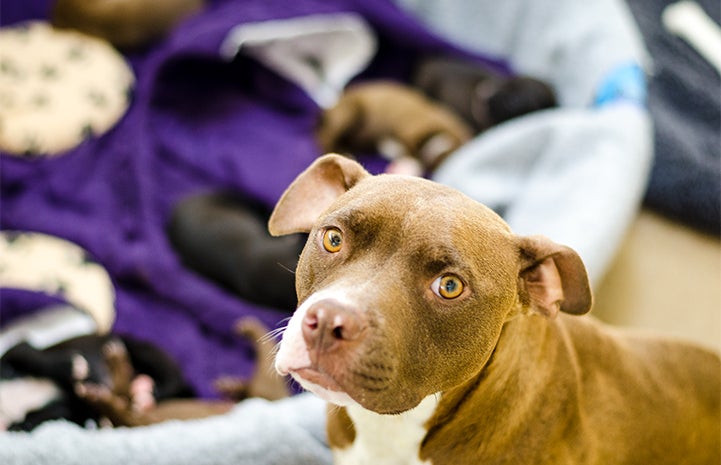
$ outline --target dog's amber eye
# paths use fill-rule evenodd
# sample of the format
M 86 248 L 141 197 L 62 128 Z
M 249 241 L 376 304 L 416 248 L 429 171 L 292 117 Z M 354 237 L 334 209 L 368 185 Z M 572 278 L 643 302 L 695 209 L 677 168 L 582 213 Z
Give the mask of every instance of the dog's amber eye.
M 343 240 L 342 234 L 340 230 L 336 228 L 329 228 L 324 232 L 323 239 L 323 245 L 326 251 L 333 253 L 339 252 L 342 248 Z
M 438 278 L 433 282 L 432 287 L 433 292 L 445 299 L 454 299 L 461 295 L 464 289 L 463 283 L 459 277 L 451 274 L 447 274 Z

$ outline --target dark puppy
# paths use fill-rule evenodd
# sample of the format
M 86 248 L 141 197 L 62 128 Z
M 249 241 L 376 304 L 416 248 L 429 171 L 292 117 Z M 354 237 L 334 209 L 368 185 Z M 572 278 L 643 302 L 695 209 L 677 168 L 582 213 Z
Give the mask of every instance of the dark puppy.
M 254 343 L 258 364 L 254 374 L 250 379 L 224 377 L 216 380 L 216 388 L 228 400 L 206 400 L 196 398 L 192 388 L 186 383 L 178 366 L 167 354 L 150 343 L 112 335 L 101 336 L 93 335 L 74 338 L 45 350 L 38 350 L 26 343 L 19 344 L 6 353 L 2 360 L 3 364 L 12 368 L 15 375 L 49 379 L 57 385 L 60 395 L 43 407 L 27 413 L 24 420 L 8 426 L 10 430 L 30 431 L 44 421 L 65 419 L 84 426 L 89 421 L 100 423 L 107 418 L 113 426 L 141 426 L 173 419 L 200 418 L 227 412 L 240 400 L 250 397 L 261 397 L 272 400 L 288 396 L 289 388 L 285 380 L 272 370 L 274 341 L 268 337 L 268 328 L 255 318 L 243 318 L 236 323 L 235 332 Z
M 422 60 L 415 72 L 412 83 L 427 95 L 451 108 L 478 132 L 507 120 L 542 109 L 555 107 L 557 103 L 554 91 L 546 82 L 527 76 L 503 76 L 479 64 L 457 59 L 436 57 Z
M 147 384 L 147 378 L 152 380 L 147 393 L 156 400 L 193 397 L 193 391 L 185 381 L 175 361 L 163 351 L 152 344 L 127 337 L 89 335 L 71 339 L 44 350 L 39 350 L 26 343 L 18 344 L 7 352 L 1 359 L 3 365 L 10 368 L 17 376 L 29 376 L 52 381 L 59 389 L 59 395 L 45 406 L 27 413 L 24 419 L 9 426 L 11 430 L 31 430 L 44 421 L 63 418 L 83 426 L 90 420 L 99 422 L 100 414 L 79 397 L 76 391 L 77 384 L 83 382 L 109 386 L 118 389 L 118 374 L 112 372 L 107 362 L 108 353 L 122 349 L 127 355 L 134 379 L 142 374 L 141 383 Z M 137 401 L 144 402 L 139 396 Z M 122 389 L 129 390 L 129 386 Z
M 276 374 L 272 369 L 272 355 L 275 343 L 267 337 L 268 329 L 255 318 L 244 318 L 236 324 L 236 333 L 255 342 L 258 364 L 254 376 L 248 380 L 230 377 L 222 378 L 216 381 L 216 388 L 229 400 L 214 400 L 179 398 L 160 399 L 140 407 L 136 401 L 137 391 L 132 388 L 137 383 L 127 352 L 123 351 L 122 345 L 113 347 L 104 351 L 105 360 L 114 380 L 113 386 L 84 382 L 76 386 L 79 396 L 116 426 L 140 426 L 158 423 L 173 419 L 177 420 L 201 418 L 226 413 L 239 401 L 249 397 L 260 397 L 271 400 L 280 399 L 289 395 L 289 388 L 284 378 Z
M 191 196 L 181 201 L 175 208 L 167 228 L 168 237 L 185 265 L 191 269 L 225 287 L 244 299 L 262 305 L 292 311 L 296 304 L 294 278 L 293 274 L 305 237 L 300 235 L 283 238 L 273 238 L 267 233 L 266 222 L 270 214 L 255 204 L 232 194 L 210 193 Z

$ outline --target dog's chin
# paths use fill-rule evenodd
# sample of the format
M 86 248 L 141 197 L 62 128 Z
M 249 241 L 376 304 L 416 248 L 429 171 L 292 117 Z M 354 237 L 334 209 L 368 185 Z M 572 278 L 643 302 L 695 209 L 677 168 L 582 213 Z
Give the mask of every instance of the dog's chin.
M 296 381 L 305 389 L 311 392 L 320 398 L 334 405 L 345 407 L 352 406 L 357 404 L 340 386 L 334 379 L 327 375 L 311 369 L 303 369 L 291 373 L 292 378 Z

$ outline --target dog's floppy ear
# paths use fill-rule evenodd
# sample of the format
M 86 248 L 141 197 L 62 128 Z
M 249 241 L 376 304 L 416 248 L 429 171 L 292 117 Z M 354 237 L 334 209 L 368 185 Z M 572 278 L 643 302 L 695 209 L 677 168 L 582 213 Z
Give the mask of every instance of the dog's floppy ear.
M 357 182 L 370 174 L 358 163 L 346 157 L 335 154 L 328 154 L 319 158 L 297 177 L 284 193 L 276 205 L 269 220 L 268 227 L 271 235 L 276 236 L 301 232 L 309 232 L 317 219 L 338 197 L 354 186 Z
M 559 310 L 568 313 L 580 315 L 590 311 L 592 304 L 592 297 L 590 285 L 585 267 L 581 259 L 575 251 L 568 247 L 557 244 L 542 236 L 519 237 L 519 243 L 521 258 L 521 267 L 520 274 L 521 282 L 522 302 L 527 303 L 531 310 L 550 318 L 555 317 Z

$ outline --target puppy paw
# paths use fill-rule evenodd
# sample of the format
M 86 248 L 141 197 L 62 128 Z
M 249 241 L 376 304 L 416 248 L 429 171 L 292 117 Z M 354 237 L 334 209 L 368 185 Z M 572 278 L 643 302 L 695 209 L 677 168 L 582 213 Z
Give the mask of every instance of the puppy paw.
M 79 354 L 73 354 L 71 361 L 71 377 L 74 382 L 82 381 L 88 378 L 90 371 L 89 363 L 85 357 Z
M 99 384 L 85 382 L 75 384 L 75 391 L 77 396 L 84 401 L 101 416 L 107 418 L 114 426 L 133 426 L 141 424 L 136 415 L 132 410 L 129 402 L 127 398 L 116 395 L 109 387 Z
M 108 341 L 103 345 L 102 349 L 103 355 L 108 363 L 117 363 L 128 358 L 127 349 L 124 343 L 119 339 L 114 338 Z
M 134 372 L 125 344 L 119 339 L 113 338 L 104 344 L 102 348 L 102 353 L 108 368 L 113 392 L 117 395 L 127 397 L 130 395 L 130 385 Z
M 114 394 L 110 388 L 105 385 L 87 382 L 82 382 L 75 385 L 75 392 L 77 396 L 99 411 L 104 414 L 109 410 L 123 410 L 127 409 L 127 401 Z
M 153 393 L 155 386 L 154 380 L 149 376 L 145 374 L 140 374 L 134 378 L 130 384 L 130 389 L 131 407 L 133 411 L 140 412 L 146 412 L 151 410 L 156 407 L 156 400 Z

